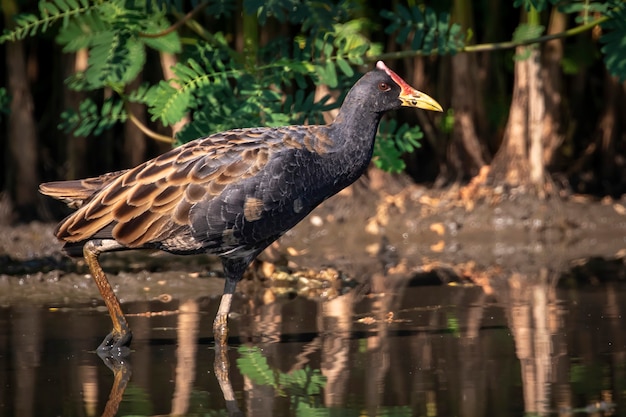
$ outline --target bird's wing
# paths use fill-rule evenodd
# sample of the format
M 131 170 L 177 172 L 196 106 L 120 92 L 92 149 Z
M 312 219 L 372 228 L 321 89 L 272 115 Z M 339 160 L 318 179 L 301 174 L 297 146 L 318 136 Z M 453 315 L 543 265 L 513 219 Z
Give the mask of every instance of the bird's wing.
M 126 170 L 104 174 L 98 177 L 76 180 L 51 182 L 40 184 L 39 189 L 41 193 L 52 197 L 65 203 L 72 208 L 79 208 L 96 193 L 116 178 L 126 172 Z
M 288 129 L 242 129 L 225 132 L 190 142 L 125 172 L 105 184 L 90 200 L 59 224 L 56 234 L 58 238 L 67 242 L 81 242 L 96 237 L 111 237 L 128 247 L 140 247 L 151 242 L 157 242 L 166 234 L 179 228 L 189 226 L 189 211 L 196 202 L 209 200 L 220 194 L 228 185 L 255 175 L 266 165 L 272 153 L 288 140 Z
M 80 208 L 60 223 L 56 232 L 58 238 L 70 243 L 81 242 L 94 238 L 111 238 L 128 247 L 141 247 L 151 243 L 158 243 L 167 238 L 178 239 L 177 231 L 191 230 L 190 211 L 195 205 L 214 200 L 230 185 L 250 179 L 263 170 L 271 159 L 278 154 L 295 150 L 322 155 L 334 145 L 324 128 L 319 126 L 288 126 L 279 128 L 257 128 L 232 130 L 190 142 L 114 177 L 103 176 L 102 187 L 87 198 Z M 286 162 L 289 158 L 281 158 L 281 163 Z M 250 206 L 242 209 L 250 211 Z

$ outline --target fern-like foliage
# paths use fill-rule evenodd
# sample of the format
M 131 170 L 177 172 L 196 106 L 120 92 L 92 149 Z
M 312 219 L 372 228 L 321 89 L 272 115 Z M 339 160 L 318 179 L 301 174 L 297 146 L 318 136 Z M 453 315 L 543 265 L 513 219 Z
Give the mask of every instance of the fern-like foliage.
M 410 7 L 406 7 L 398 3 L 395 11 L 381 10 L 381 16 L 391 22 L 385 29 L 386 34 L 396 33 L 396 41 L 400 44 L 410 44 L 410 48 L 415 51 L 421 51 L 425 56 L 433 53 L 444 54 L 454 54 L 465 46 L 465 41 L 459 24 L 451 23 L 449 13 L 442 12 L 438 15 L 433 9 L 427 7 L 422 10 L 421 6 L 414 5 Z
M 258 348 L 248 348 L 243 346 L 238 349 L 240 356 L 237 360 L 237 367 L 240 369 L 241 373 L 249 378 L 255 383 L 259 385 L 265 385 L 277 388 L 278 386 L 277 376 L 274 371 L 270 368 L 266 358 L 263 356 Z
M 606 16 L 612 8 L 618 6 L 619 0 L 601 1 L 569 1 L 561 3 L 557 3 L 559 11 L 565 14 L 570 14 L 575 16 L 576 23 L 581 24 L 585 24 L 597 18 L 597 14 L 605 15 Z
M 541 25 L 536 24 L 520 23 L 516 28 L 511 39 L 516 42 L 521 42 L 533 39 L 535 39 L 543 34 L 545 27 Z M 518 53 L 513 56 L 513 59 L 519 61 L 523 61 L 529 58 L 532 52 L 531 49 L 536 47 L 536 45 L 532 45 L 529 47 L 524 49 L 522 53 Z
M 144 67 L 146 53 L 145 48 L 149 47 L 162 51 L 174 53 L 181 51 L 180 41 L 176 32 L 169 33 L 165 36 L 149 37 L 150 33 L 157 33 L 170 26 L 163 11 L 154 8 L 149 14 L 142 4 L 120 0 L 115 0 L 90 4 L 89 0 L 42 0 L 39 4 L 40 14 L 23 14 L 16 17 L 15 27 L 11 30 L 6 30 L 0 38 L 0 42 L 13 41 L 48 30 L 54 23 L 61 22 L 56 39 L 66 53 L 85 48 L 89 50 L 88 68 L 85 72 L 74 76 L 71 85 L 74 89 L 92 90 L 105 87 L 112 87 L 118 91 L 135 78 Z
M 307 410 L 318 408 L 319 403 L 316 399 L 320 394 L 326 383 L 326 379 L 321 373 L 319 369 L 312 369 L 308 367 L 287 373 L 280 372 L 271 368 L 266 359 L 258 348 L 239 347 L 239 352 L 240 356 L 237 360 L 237 365 L 243 375 L 249 378 L 256 384 L 261 385 L 265 385 L 273 387 L 279 395 L 291 398 L 292 407 L 299 410 L 303 408 Z
M 514 7 L 518 8 L 519 7 L 524 7 L 524 9 L 528 11 L 533 8 L 540 12 L 546 9 L 549 3 L 555 3 L 559 0 L 514 0 Z
M 48 30 L 51 26 L 60 21 L 65 27 L 70 21 L 70 19 L 86 14 L 94 7 L 88 0 L 53 0 L 49 1 L 39 1 L 39 14 L 20 14 L 15 17 L 14 26 L 10 29 L 5 29 L 3 33 L 0 37 L 0 43 L 19 40 L 39 34 Z
M 177 135 L 178 141 L 183 142 L 212 133 L 240 127 L 265 126 L 278 126 L 290 124 L 315 123 L 323 123 L 322 112 L 336 107 L 338 103 L 328 104 L 328 96 L 315 102 L 314 93 L 305 88 L 298 88 L 295 80 L 298 75 L 303 76 L 308 70 L 305 66 L 285 67 L 278 65 L 266 65 L 253 74 L 232 68 L 227 72 L 223 71 L 212 74 L 212 82 L 207 83 L 197 90 L 189 101 L 188 110 L 193 113 L 193 120 Z M 296 89 L 293 94 L 285 95 L 282 90 L 288 86 Z
M 215 71 L 210 64 L 207 68 L 192 58 L 183 63 L 179 63 L 171 68 L 176 77 L 166 81 L 162 81 L 148 93 L 149 108 L 153 120 L 158 120 L 166 126 L 178 122 L 196 103 L 196 97 L 200 95 L 205 99 L 210 101 L 217 93 L 224 92 L 228 89 L 226 74 L 221 71 Z
M 419 126 L 410 127 L 406 122 L 399 126 L 395 119 L 381 121 L 378 132 L 377 139 L 375 143 L 375 156 L 373 159 L 374 164 L 379 168 L 391 172 L 401 172 L 406 168 L 406 164 L 402 159 L 402 155 L 406 153 L 410 153 L 421 146 L 419 140 L 424 136 Z
M 307 8 L 303 2 L 292 0 L 243 0 L 244 11 L 249 14 L 257 14 L 260 24 L 263 25 L 266 23 L 268 18 L 274 18 L 281 22 L 299 23 L 306 18 Z
M 10 110 L 10 103 L 11 99 L 8 92 L 6 88 L 2 87 L 0 87 L 0 114 L 9 114 Z
M 618 77 L 622 81 L 626 80 L 626 4 L 623 2 L 618 2 L 614 7 L 607 11 L 607 15 L 611 18 L 601 26 L 607 31 L 603 35 L 600 40 L 603 44 L 602 51 L 607 69 L 613 75 Z
M 98 106 L 92 99 L 86 99 L 80 103 L 78 111 L 70 109 L 64 111 L 61 115 L 61 122 L 58 127 L 67 132 L 73 132 L 75 136 L 80 136 L 99 135 L 104 131 L 109 129 L 118 123 L 125 122 L 127 118 L 124 108 L 124 102 L 118 98 L 109 98 L 103 102 L 102 106 Z
M 157 11 L 148 15 L 140 9 L 125 8 L 123 3 L 112 1 L 103 3 L 89 13 L 64 26 L 57 37 L 57 41 L 64 46 L 64 50 L 71 51 L 81 48 L 89 48 L 88 69 L 77 77 L 83 82 L 74 84 L 74 88 L 93 90 L 104 87 L 112 87 L 119 92 L 137 76 L 144 66 L 146 57 L 146 46 L 162 51 L 173 53 L 181 51 L 180 39 L 175 31 L 161 37 L 142 36 L 146 34 L 157 33 L 167 28 L 169 24 L 162 12 Z
M 295 37 L 277 36 L 245 58 L 234 49 L 226 34 L 189 26 L 201 36 L 187 38 L 184 46 L 178 30 L 169 30 L 172 18 L 179 19 L 190 7 L 214 17 L 233 15 L 236 4 L 228 0 L 212 0 L 184 2 L 180 0 L 153 0 L 149 2 L 68 0 L 40 0 L 39 13 L 18 16 L 14 27 L 4 32 L 0 41 L 9 41 L 39 34 L 55 26 L 56 40 L 65 52 L 88 51 L 87 69 L 68 77 L 67 84 L 72 89 L 92 92 L 113 91 L 115 96 L 105 100 L 84 100 L 77 109 L 63 112 L 60 127 L 77 135 L 95 135 L 127 119 L 124 102 L 144 103 L 153 123 L 169 126 L 188 116 L 190 121 L 177 135 L 178 144 L 217 132 L 242 127 L 324 123 L 324 112 L 338 107 L 343 99 L 329 100 L 329 96 L 316 99 L 315 88 L 321 84 L 346 93 L 364 70 L 364 64 L 382 53 L 382 45 L 372 41 L 368 34 L 379 29 L 371 20 L 354 14 L 360 0 L 305 2 L 290 0 L 243 0 L 243 12 L 255 17 L 261 26 L 272 20 L 297 26 L 300 31 Z M 449 14 L 437 14 L 430 9 L 408 8 L 398 5 L 396 12 L 385 11 L 381 14 L 391 21 L 387 32 L 398 31 L 397 40 L 403 44 L 407 42 L 424 53 L 453 53 L 463 46 L 459 26 L 451 23 Z M 421 134 L 418 129 L 390 124 L 380 130 L 384 140 L 377 147 L 377 164 L 383 168 L 399 171 L 404 166 L 400 155 L 414 149 Z M 149 49 L 178 54 L 178 62 L 172 68 L 173 78 L 142 85 L 134 91 L 128 87 L 145 68 Z

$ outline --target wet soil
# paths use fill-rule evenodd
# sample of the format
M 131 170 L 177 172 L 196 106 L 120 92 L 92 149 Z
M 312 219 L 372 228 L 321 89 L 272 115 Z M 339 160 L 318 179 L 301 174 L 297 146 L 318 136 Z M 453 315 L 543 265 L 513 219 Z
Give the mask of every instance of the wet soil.
M 626 252 L 626 199 L 598 201 L 584 196 L 539 199 L 520 193 L 499 194 L 496 190 L 486 196 L 468 196 L 465 189 L 432 190 L 411 183 L 405 178 L 376 172 L 326 202 L 261 255 L 251 275 L 271 277 L 279 273 L 334 270 L 341 277 L 363 283 L 376 274 L 411 276 L 434 273 L 442 281 L 466 281 L 481 285 L 481 277 L 513 272 L 533 276 L 543 269 L 571 277 L 576 275 L 577 268 L 614 268 L 617 279 L 624 279 Z M 67 258 L 61 252 L 61 245 L 53 235 L 54 224 L 34 222 L 20 225 L 0 225 L 0 307 L 25 302 L 41 305 L 100 304 L 99 296 L 83 261 Z M 123 302 L 187 297 L 194 295 L 220 296 L 223 286 L 221 266 L 216 257 L 202 255 L 185 257 L 156 252 L 134 251 L 102 255 L 103 266 Z

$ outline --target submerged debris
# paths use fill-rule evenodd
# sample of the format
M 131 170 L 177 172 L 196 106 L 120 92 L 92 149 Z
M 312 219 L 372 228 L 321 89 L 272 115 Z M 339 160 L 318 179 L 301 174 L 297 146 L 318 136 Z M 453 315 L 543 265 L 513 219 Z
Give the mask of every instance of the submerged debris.
M 270 268 L 266 267 L 262 269 L 272 272 L 268 276 L 258 276 L 256 280 L 250 281 L 244 292 L 251 298 L 261 294 L 265 305 L 278 299 L 291 299 L 297 296 L 313 300 L 330 300 L 345 293 L 357 285 L 356 281 L 332 266 L 318 270 L 311 268 L 290 271 L 284 268 Z

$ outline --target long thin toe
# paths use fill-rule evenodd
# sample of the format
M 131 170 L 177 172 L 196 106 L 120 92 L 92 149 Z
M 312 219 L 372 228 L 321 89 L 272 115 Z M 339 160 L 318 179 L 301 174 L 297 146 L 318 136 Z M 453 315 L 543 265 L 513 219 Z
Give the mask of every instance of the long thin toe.
M 228 326 L 227 315 L 222 315 L 218 314 L 214 320 L 213 329 L 214 333 L 215 343 L 221 346 L 226 346 L 228 341 Z
M 107 356 L 122 357 L 128 356 L 130 352 L 130 348 L 128 346 L 132 339 L 132 333 L 128 331 L 121 334 L 114 332 L 109 333 L 98 347 L 97 350 L 99 354 L 106 354 Z

